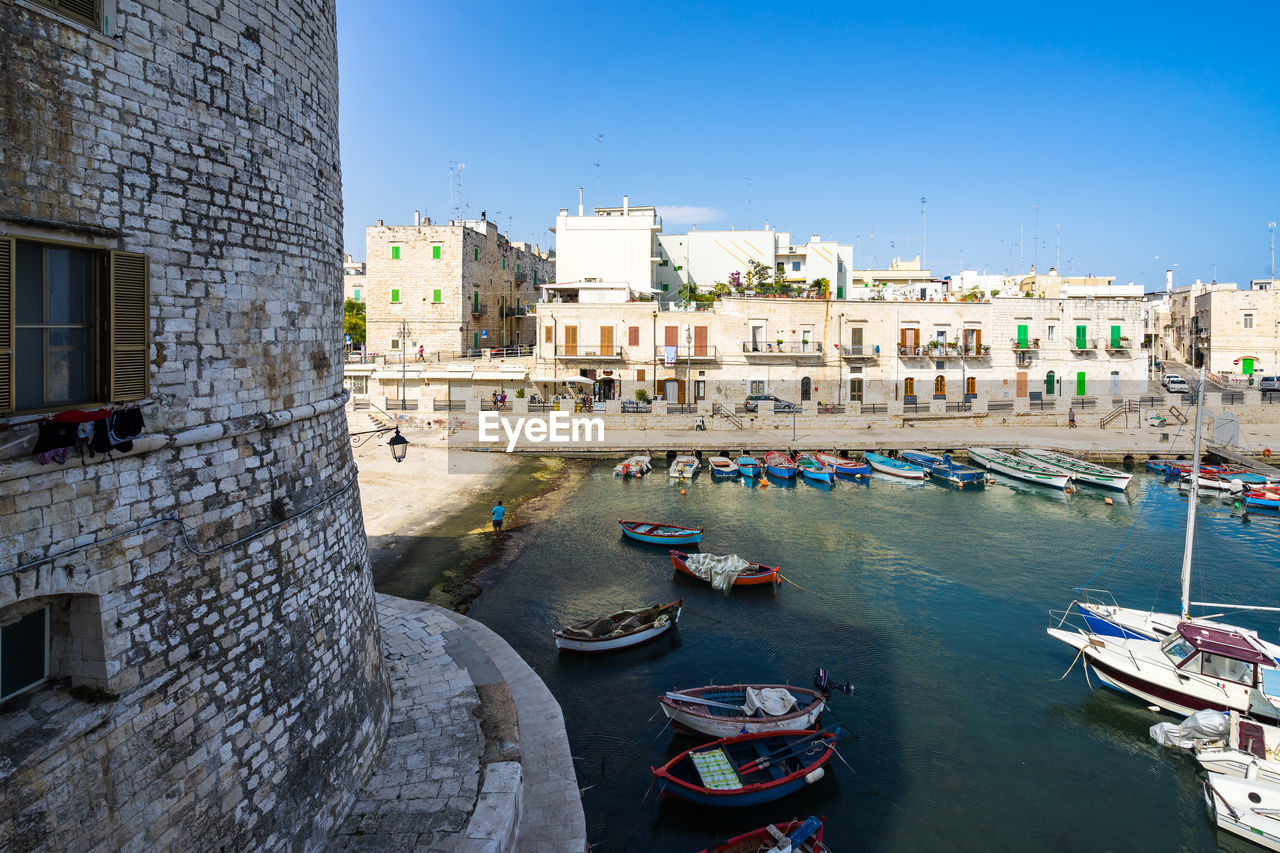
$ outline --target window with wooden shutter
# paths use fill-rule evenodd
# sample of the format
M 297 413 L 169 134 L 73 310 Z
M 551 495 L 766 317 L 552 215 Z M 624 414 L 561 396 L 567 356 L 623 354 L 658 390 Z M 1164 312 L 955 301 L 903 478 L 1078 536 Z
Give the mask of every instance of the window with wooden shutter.
M 11 238 L 0 238 L 0 412 L 12 411 L 14 407 L 14 347 L 13 306 L 14 284 L 14 249 L 15 241 Z
M 96 29 L 101 27 L 101 6 L 99 0 L 34 0 L 38 5 L 43 6 L 66 18 Z
M 553 326 L 549 325 L 544 327 L 544 343 L 553 343 Z
M 149 260 L 145 255 L 119 251 L 109 253 L 109 296 L 110 318 L 108 331 L 110 350 L 109 385 L 109 401 L 113 403 L 136 401 L 145 398 L 149 391 L 148 351 L 149 347 Z
M 632 326 L 628 328 L 628 346 L 639 346 L 639 326 Z

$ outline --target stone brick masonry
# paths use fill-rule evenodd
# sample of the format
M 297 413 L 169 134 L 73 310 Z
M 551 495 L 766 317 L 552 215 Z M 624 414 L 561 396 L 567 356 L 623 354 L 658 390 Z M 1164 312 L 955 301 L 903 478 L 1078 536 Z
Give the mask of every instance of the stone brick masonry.
M 0 235 L 143 253 L 150 259 L 150 398 L 142 403 L 148 429 L 131 454 L 39 468 L 29 457 L 0 460 L 0 626 L 50 604 L 50 682 L 0 705 L 0 850 L 291 849 L 320 847 L 347 809 L 386 732 L 389 707 L 357 490 L 341 401 L 341 270 L 335 12 L 332 0 L 282 0 L 278 3 L 118 1 L 108 34 L 69 21 L 35 3 L 6 0 L 0 4 Z M 33 431 L 29 413 L 1 420 L 6 444 Z

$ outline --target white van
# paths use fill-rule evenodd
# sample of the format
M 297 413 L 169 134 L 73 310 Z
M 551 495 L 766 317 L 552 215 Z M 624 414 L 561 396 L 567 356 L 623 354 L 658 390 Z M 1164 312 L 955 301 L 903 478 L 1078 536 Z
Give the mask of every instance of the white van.
M 1165 378 L 1165 388 L 1169 393 L 1182 394 L 1190 394 L 1190 387 L 1181 376 L 1174 374 L 1168 374 Z
M 1280 391 L 1280 376 L 1263 376 L 1259 381 L 1259 389 L 1262 391 L 1267 391 L 1271 392 Z

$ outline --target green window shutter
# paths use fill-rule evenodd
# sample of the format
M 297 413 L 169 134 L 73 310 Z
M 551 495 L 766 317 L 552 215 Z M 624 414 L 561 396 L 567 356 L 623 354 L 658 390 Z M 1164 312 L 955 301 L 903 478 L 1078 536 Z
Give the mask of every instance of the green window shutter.
M 521 264 L 517 262 L 516 267 L 516 273 L 518 276 L 521 272 Z
M 479 251 L 477 246 L 473 251 L 474 251 L 474 260 L 477 261 L 479 260 Z
M 1111 325 L 1111 345 L 1113 349 L 1120 349 L 1121 340 L 1120 342 L 1121 335 L 1121 326 L 1117 325 Z
M 359 302 L 361 297 L 361 291 L 358 289 L 353 289 L 353 300 Z
M 1029 338 L 1027 325 L 1017 325 L 1017 349 L 1026 349 L 1028 346 L 1028 340 Z
M 662 290 L 665 292 L 669 290 L 667 282 L 662 284 Z
M 432 259 L 441 259 L 442 255 L 442 247 L 439 245 L 434 245 L 432 248 Z
M 473 333 L 473 349 L 479 349 L 480 335 L 478 331 Z
M 1077 372 L 1076 391 L 1077 396 L 1086 396 L 1086 372 L 1081 371 Z
M 507 262 L 506 258 L 502 258 L 502 268 L 503 270 L 507 269 Z
M 845 291 L 844 286 L 838 285 L 836 289 L 836 293 L 837 299 L 844 299 L 845 295 Z
M 442 303 L 442 289 L 433 289 L 433 303 Z
M 109 253 L 109 334 L 110 348 L 108 401 L 114 403 L 141 400 L 149 394 L 148 350 L 149 346 L 149 259 L 143 254 L 114 251 Z
M 0 238 L 0 412 L 12 411 L 14 407 L 14 357 L 13 353 L 14 333 L 14 313 L 13 309 L 14 287 L 14 264 L 15 242 L 13 238 Z
M 535 269 L 532 273 L 532 283 L 534 287 L 538 286 L 538 271 Z
M 391 289 L 391 302 L 396 303 L 400 302 L 400 289 Z
M 1087 326 L 1083 325 L 1076 325 L 1076 348 L 1082 350 L 1086 348 L 1087 336 Z
M 401 256 L 400 254 L 401 248 L 400 246 L 391 246 L 391 259 L 395 260 L 399 260 Z
M 473 313 L 479 313 L 479 291 L 473 291 Z

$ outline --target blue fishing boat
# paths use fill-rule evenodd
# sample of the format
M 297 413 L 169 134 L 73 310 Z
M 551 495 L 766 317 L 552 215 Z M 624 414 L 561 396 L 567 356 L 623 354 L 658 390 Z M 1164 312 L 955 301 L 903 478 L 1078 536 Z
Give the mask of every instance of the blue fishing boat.
M 694 528 L 678 525 L 619 520 L 620 529 L 624 535 L 642 542 L 659 545 L 691 544 L 700 542 L 703 534 L 703 528 Z
M 794 461 L 788 455 L 775 451 L 770 451 L 765 458 L 765 466 L 768 473 L 774 476 L 785 479 L 794 479 L 797 475 L 798 469 Z
M 748 455 L 743 455 L 738 457 L 734 460 L 742 476 L 750 478 L 754 478 L 759 476 L 762 470 L 762 466 L 759 460 L 752 456 Z
M 795 463 L 802 475 L 807 479 L 827 484 L 835 483 L 835 468 L 821 463 L 813 454 L 804 452 L 797 455 Z
M 845 457 L 832 454 L 814 453 L 814 457 L 824 464 L 834 468 L 838 475 L 858 477 L 864 477 L 870 474 L 870 466 L 864 461 L 859 462 Z
M 660 768 L 651 768 L 661 793 L 701 805 L 729 807 L 748 807 L 774 801 L 802 789 L 825 776 L 823 766 L 832 758 L 837 740 L 845 735 L 844 729 L 837 727 L 830 731 L 797 731 L 750 733 L 722 739 L 685 751 Z
M 958 464 L 951 459 L 950 454 L 937 455 L 923 451 L 905 450 L 900 452 L 901 458 L 907 462 L 921 467 L 934 479 L 953 484 L 961 488 L 968 487 L 983 487 L 986 481 L 986 472 L 978 468 Z
M 924 468 L 918 465 L 870 452 L 864 452 L 864 458 L 873 470 L 886 474 L 906 479 L 923 480 L 926 475 Z
M 1246 493 L 1245 498 L 1245 503 L 1247 507 L 1277 510 L 1280 509 L 1280 491 L 1268 490 L 1254 490 Z

